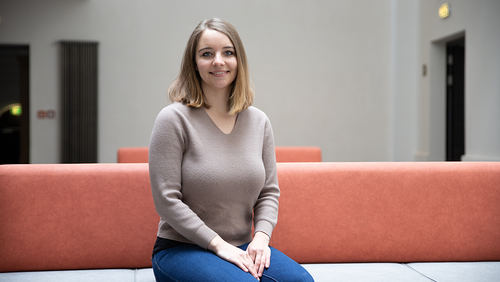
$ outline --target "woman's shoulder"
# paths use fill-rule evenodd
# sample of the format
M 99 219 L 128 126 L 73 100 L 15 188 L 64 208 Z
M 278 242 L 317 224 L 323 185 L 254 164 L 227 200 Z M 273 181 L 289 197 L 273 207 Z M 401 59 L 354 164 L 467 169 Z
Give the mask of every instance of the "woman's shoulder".
M 164 107 L 157 115 L 155 123 L 161 126 L 169 125 L 173 125 L 175 127 L 181 127 L 188 122 L 193 119 L 193 109 L 181 103 L 176 102 Z
M 175 102 L 171 104 L 167 106 L 166 106 L 159 112 L 158 117 L 169 117 L 167 118 L 179 117 L 188 115 L 189 113 L 190 108 L 187 106 L 183 104 L 178 102 Z
M 267 114 L 266 116 L 265 112 L 254 106 L 250 106 L 244 111 L 246 112 L 250 115 L 256 116 L 267 117 Z
M 265 112 L 253 106 L 249 106 L 244 112 L 250 117 L 254 119 L 260 119 L 269 120 L 269 119 Z

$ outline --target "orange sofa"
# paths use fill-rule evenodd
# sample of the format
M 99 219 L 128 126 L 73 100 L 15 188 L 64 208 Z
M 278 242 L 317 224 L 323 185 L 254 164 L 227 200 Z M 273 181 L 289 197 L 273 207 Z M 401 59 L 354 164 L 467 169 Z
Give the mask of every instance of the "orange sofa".
M 278 163 L 278 178 L 282 192 L 278 224 L 273 234 L 271 244 L 302 264 L 319 281 L 498 281 L 500 274 L 500 163 L 493 162 L 463 163 L 344 163 L 312 162 L 308 163 Z M 158 222 L 152 199 L 147 164 L 76 164 L 0 165 L 0 281 L 154 281 L 150 259 Z
M 277 146 L 275 148 L 276 158 L 277 162 L 322 162 L 321 150 L 319 147 L 305 146 Z M 148 157 L 149 147 L 120 147 L 117 152 L 117 163 L 148 163 Z

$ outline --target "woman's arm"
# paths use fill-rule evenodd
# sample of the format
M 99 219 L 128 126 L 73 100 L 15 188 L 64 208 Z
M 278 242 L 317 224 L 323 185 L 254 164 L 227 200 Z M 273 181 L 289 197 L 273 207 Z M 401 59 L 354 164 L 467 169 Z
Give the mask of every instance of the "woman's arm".
M 278 183 L 274 139 L 271 125 L 268 119 L 266 119 L 265 134 L 263 145 L 263 161 L 265 169 L 266 177 L 265 183 L 254 209 L 254 217 L 255 231 L 253 239 L 249 245 L 247 251 L 255 265 L 260 278 L 264 270 L 270 266 L 270 260 L 271 252 L 269 247 L 269 243 L 272 232 L 277 222 L 278 210 L 278 201 L 280 194 Z
M 189 123 L 183 113 L 175 107 L 170 106 L 165 108 L 161 111 L 156 119 L 151 137 L 149 151 L 149 168 L 152 192 L 156 210 L 163 220 L 178 233 L 187 239 L 197 244 L 206 249 L 211 241 L 217 234 L 206 225 L 182 200 L 182 167 L 183 155 L 186 148 L 186 128 Z
M 277 222 L 278 216 L 278 200 L 280 195 L 280 191 L 278 183 L 274 139 L 272 128 L 270 122 L 266 117 L 264 140 L 263 141 L 262 157 L 265 170 L 265 182 L 254 207 L 254 216 L 255 234 L 258 232 L 263 232 L 270 238 L 273 230 Z

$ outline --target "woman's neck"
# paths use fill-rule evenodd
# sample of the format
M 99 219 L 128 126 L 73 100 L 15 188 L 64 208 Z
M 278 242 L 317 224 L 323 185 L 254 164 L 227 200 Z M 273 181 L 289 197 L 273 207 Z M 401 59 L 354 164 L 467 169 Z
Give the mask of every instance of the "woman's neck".
M 231 133 L 235 126 L 237 117 L 237 114 L 233 115 L 229 114 L 229 108 L 228 101 L 230 94 L 229 92 L 220 91 L 212 92 L 208 91 L 204 92 L 207 102 L 210 106 L 210 108 L 205 108 L 205 110 L 209 116 L 216 125 L 223 133 L 227 134 Z
M 204 90 L 204 94 L 208 104 L 211 106 L 210 111 L 216 113 L 221 116 L 228 115 L 229 113 L 229 103 L 230 90 L 228 89 L 218 89 L 214 91 L 213 89 L 202 89 Z

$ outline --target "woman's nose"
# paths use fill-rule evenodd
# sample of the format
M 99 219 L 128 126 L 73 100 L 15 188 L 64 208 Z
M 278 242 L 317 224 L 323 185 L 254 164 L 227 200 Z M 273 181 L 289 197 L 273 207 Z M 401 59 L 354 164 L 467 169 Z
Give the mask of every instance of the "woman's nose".
M 214 60 L 212 64 L 214 66 L 223 66 L 225 63 L 221 55 L 222 54 L 216 54 L 214 58 Z

